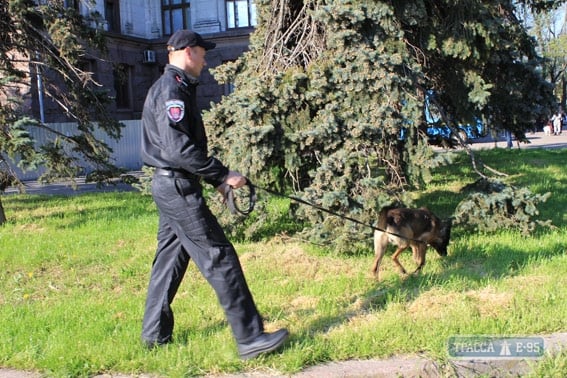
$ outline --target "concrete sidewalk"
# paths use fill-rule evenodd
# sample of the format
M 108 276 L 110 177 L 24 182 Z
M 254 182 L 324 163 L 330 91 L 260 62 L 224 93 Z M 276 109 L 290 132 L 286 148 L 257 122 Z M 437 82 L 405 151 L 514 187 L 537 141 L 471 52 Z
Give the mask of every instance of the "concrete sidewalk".
M 118 179 L 108 184 L 97 185 L 96 183 L 87 183 L 84 176 L 75 178 L 75 184 L 71 181 L 65 181 L 47 184 L 42 184 L 37 181 L 28 181 L 24 182 L 26 194 L 41 194 L 64 195 L 74 195 L 91 192 L 113 192 L 138 191 L 131 184 L 127 184 Z M 8 187 L 3 194 L 14 194 L 19 193 L 19 189 L 16 187 Z M 143 173 L 139 171 L 126 173 L 129 175 L 138 177 Z M 73 183 L 77 187 L 73 188 Z
M 544 132 L 526 133 L 526 137 L 530 143 L 519 143 L 515 140 L 513 140 L 513 149 L 536 148 L 545 148 L 550 149 L 563 148 L 567 148 L 567 130 L 558 135 L 545 135 Z M 505 138 L 502 134 L 495 139 L 490 136 L 474 140 L 468 145 L 475 149 L 507 148 L 507 143 Z
M 212 374 L 204 375 L 205 378 L 317 378 L 321 377 L 330 378 L 367 378 L 414 377 L 433 378 L 449 376 L 464 377 L 488 376 L 493 377 L 521 377 L 532 373 L 540 359 L 499 357 L 485 358 L 452 358 L 442 364 L 423 355 L 394 355 L 386 359 L 352 360 L 331 362 L 309 367 L 297 373 L 291 374 L 282 374 L 271 369 L 251 371 L 235 374 Z M 566 349 L 567 342 L 567 333 L 558 333 L 549 335 L 536 335 L 544 339 L 544 356 L 553 358 Z M 42 378 L 48 376 L 40 373 L 0 367 L 0 378 Z M 163 378 L 163 376 L 150 374 L 112 374 L 106 373 L 92 376 L 92 378 Z

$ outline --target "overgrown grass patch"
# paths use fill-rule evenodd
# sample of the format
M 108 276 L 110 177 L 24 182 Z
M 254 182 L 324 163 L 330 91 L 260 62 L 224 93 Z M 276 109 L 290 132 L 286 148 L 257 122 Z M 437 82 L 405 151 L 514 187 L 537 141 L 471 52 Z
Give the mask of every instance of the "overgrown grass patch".
M 541 206 L 541 218 L 552 218 L 555 229 L 540 228 L 528 238 L 516 231 L 504 230 L 493 233 L 471 233 L 455 228 L 447 257 L 442 259 L 430 248 L 422 274 L 400 277 L 388 253 L 382 265 L 384 279 L 378 283 L 369 275 L 372 262 L 371 239 L 366 254 L 345 256 L 280 235 L 251 243 L 240 239 L 236 245 L 250 286 L 269 331 L 285 326 L 291 330 L 291 338 L 281 352 L 246 362 L 240 361 L 231 335 L 215 295 L 192 263 L 174 301 L 176 320 L 175 343 L 151 352 L 143 348 L 139 338 L 147 282 L 155 248 L 157 213 L 151 199 L 135 193 L 100 193 L 65 197 L 51 196 L 11 195 L 1 197 L 9 220 L 0 230 L 0 366 L 43 371 L 48 376 L 91 376 L 98 373 L 146 373 L 168 377 L 195 376 L 204 374 L 255 371 L 291 373 L 325 361 L 387 357 L 396 354 L 421 354 L 443 363 L 448 359 L 446 341 L 452 335 L 537 335 L 566 331 L 567 295 L 567 220 L 565 216 L 567 185 L 567 151 L 523 150 L 518 152 L 503 149 L 477 152 L 486 163 L 511 175 L 506 178 L 512 185 L 527 186 L 536 193 L 552 191 L 553 195 Z M 456 165 L 439 170 L 426 190 L 415 193 L 416 202 L 448 217 L 463 196 L 459 189 L 474 180 L 466 168 L 467 158 L 459 155 Z M 544 360 L 538 373 L 551 375 L 565 367 L 565 353 Z M 401 255 L 401 262 L 409 269 L 415 267 L 409 252 Z M 280 200 L 270 208 L 270 212 L 286 211 Z M 277 233 L 277 224 L 272 225 L 273 230 L 264 229 L 261 234 Z M 289 228 L 289 219 L 269 215 L 280 220 Z

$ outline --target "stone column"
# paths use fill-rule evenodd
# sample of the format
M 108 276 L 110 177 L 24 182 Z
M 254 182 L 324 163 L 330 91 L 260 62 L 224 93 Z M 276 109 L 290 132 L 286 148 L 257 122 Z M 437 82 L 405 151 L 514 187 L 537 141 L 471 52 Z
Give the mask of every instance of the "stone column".
M 145 3 L 146 17 L 145 15 L 146 27 L 146 38 L 151 39 L 162 37 L 161 13 L 161 2 L 158 2 L 150 0 L 146 0 Z
M 192 24 L 192 29 L 197 32 L 203 34 L 219 32 L 221 31 L 221 24 L 219 18 L 219 13 L 218 9 L 220 1 L 202 0 L 195 0 L 191 2 Z

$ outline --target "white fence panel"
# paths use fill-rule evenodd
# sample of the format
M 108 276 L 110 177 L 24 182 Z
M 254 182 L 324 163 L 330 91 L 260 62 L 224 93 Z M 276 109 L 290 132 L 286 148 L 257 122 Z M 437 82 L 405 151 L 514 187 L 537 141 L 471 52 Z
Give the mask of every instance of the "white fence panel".
M 141 158 L 140 150 L 141 138 L 141 120 L 119 121 L 125 125 L 121 131 L 121 137 L 118 141 L 109 137 L 102 131 L 96 130 L 94 134 L 97 139 L 103 141 L 112 149 L 111 162 L 118 167 L 131 171 L 140 170 L 143 164 Z M 10 166 L 14 169 L 20 179 L 24 181 L 35 180 L 41 175 L 44 170 L 41 166 L 38 170 L 30 171 L 23 171 L 10 162 Z M 54 139 L 55 135 L 45 130 L 33 127 L 30 132 L 38 145 Z M 75 128 L 75 123 L 51 123 L 49 127 L 65 135 L 70 135 Z

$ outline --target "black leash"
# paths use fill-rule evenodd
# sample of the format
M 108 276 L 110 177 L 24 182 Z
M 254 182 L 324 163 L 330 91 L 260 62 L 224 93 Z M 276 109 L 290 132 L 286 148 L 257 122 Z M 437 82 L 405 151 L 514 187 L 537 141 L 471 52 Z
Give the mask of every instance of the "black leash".
M 299 203 L 307 205 L 321 211 L 350 221 L 366 227 L 385 232 L 385 231 L 351 217 L 341 214 L 294 196 L 290 196 L 267 188 L 261 187 L 251 183 L 251 182 L 248 178 L 246 185 L 249 191 L 248 208 L 242 210 L 236 203 L 233 189 L 228 184 L 224 189 L 224 196 L 227 206 L 232 214 L 240 214 L 246 216 L 250 214 L 253 210 L 257 201 L 256 188 L 276 196 L 289 199 Z
M 268 193 L 282 198 L 286 198 L 302 204 L 305 204 L 318 210 L 338 217 L 366 227 L 408 240 L 422 243 L 426 243 L 422 240 L 412 239 L 408 238 L 402 235 L 396 234 L 369 224 L 363 222 L 359 220 L 333 211 L 297 197 L 284 194 L 267 188 L 261 187 L 251 183 L 251 182 L 248 178 L 246 185 L 249 189 L 248 208 L 244 209 L 240 209 L 236 204 L 234 197 L 233 189 L 227 184 L 224 190 L 224 197 L 228 207 L 232 214 L 240 214 L 246 216 L 250 214 L 253 210 L 257 199 L 255 187 Z
M 248 178 L 246 184 L 249 191 L 248 208 L 242 209 L 238 206 L 235 200 L 234 191 L 230 185 L 226 185 L 224 188 L 224 196 L 227 206 L 232 214 L 240 214 L 246 216 L 248 216 L 254 209 L 257 198 L 256 195 L 255 187 Z
M 331 210 L 312 203 L 302 199 L 298 197 L 286 195 L 263 187 L 256 186 L 256 188 L 260 189 L 264 191 L 273 195 L 292 200 L 299 203 L 307 205 L 321 211 L 343 219 L 345 219 L 363 226 L 371 228 L 375 230 L 386 232 L 387 231 L 383 230 L 354 218 L 347 216 L 343 214 L 340 214 Z

